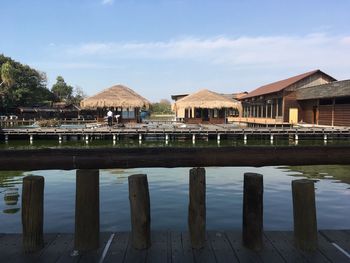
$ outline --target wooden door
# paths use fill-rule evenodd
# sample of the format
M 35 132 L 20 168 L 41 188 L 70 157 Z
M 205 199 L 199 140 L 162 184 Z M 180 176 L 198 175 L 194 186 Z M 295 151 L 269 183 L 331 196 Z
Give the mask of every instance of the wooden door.
M 298 123 L 298 108 L 290 108 L 289 111 L 289 123 L 294 124 Z

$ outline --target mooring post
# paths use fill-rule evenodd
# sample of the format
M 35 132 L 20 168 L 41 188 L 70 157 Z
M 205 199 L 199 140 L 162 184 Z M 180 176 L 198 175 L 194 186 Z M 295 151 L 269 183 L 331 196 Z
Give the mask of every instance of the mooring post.
M 99 205 L 99 170 L 90 169 L 92 170 L 76 170 L 76 195 L 75 226 L 74 249 L 80 251 L 87 251 L 97 249 L 99 248 L 100 222 Z
M 206 185 L 205 168 L 194 168 L 190 170 L 189 183 L 189 196 L 188 221 L 189 231 L 192 248 L 199 249 L 205 246 L 206 238 Z
M 297 180 L 293 180 L 292 183 L 293 207 L 294 223 L 294 240 L 295 246 L 303 250 L 316 250 L 318 247 L 318 243 L 317 220 L 316 215 L 315 194 L 314 183 L 312 180 L 302 179 Z
M 136 249 L 148 249 L 151 245 L 151 234 L 150 225 L 151 221 L 150 212 L 150 200 L 148 184 L 147 175 L 143 174 L 136 174 L 128 177 L 129 191 L 129 195 L 131 218 L 131 228 L 132 246 Z
M 23 238 L 23 246 L 25 253 L 29 253 L 34 252 L 41 249 L 44 245 L 43 234 L 43 222 L 44 188 L 44 177 L 40 176 L 27 176 L 23 178 L 22 199 L 22 216 Z
M 244 182 L 243 205 L 243 231 L 242 235 L 243 245 L 248 248 L 257 251 L 262 249 L 263 245 L 263 177 L 261 174 L 253 173 L 244 173 Z

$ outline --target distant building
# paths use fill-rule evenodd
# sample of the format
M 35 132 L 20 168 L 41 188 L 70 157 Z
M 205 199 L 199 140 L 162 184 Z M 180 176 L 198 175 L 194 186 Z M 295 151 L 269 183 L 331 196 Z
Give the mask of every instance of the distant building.
M 300 121 L 311 124 L 335 126 L 350 126 L 350 80 L 344 80 L 342 81 L 336 81 L 320 85 L 298 89 L 296 92 L 296 98 L 302 110 L 301 118 Z
M 222 95 L 215 92 L 204 89 L 189 95 L 173 95 L 172 98 L 176 101 L 173 105 L 173 110 L 175 111 L 177 120 L 182 121 L 186 123 L 211 123 L 213 124 L 226 123 L 229 116 L 237 116 L 241 105 L 239 101 L 228 98 Z M 180 99 L 179 96 L 183 96 Z
M 303 88 L 325 84 L 336 81 L 336 79 L 325 73 L 319 70 L 315 70 L 306 73 L 259 87 L 246 95 L 240 98 L 242 103 L 243 111 L 242 117 L 245 117 L 247 122 L 259 122 L 259 119 L 263 119 L 266 123 L 274 121 L 276 123 L 283 123 L 287 122 L 292 123 L 299 123 L 303 118 L 302 107 L 296 97 L 296 91 Z
M 96 94 L 83 100 L 80 105 L 83 110 L 89 110 L 91 114 L 94 114 L 98 119 L 102 120 L 106 115 L 108 110 L 112 110 L 115 116 L 118 115 L 120 116 L 118 121 L 122 123 L 127 122 L 141 122 L 141 109 L 145 108 L 149 108 L 150 102 L 146 99 L 131 89 L 125 86 L 121 85 L 115 85 Z

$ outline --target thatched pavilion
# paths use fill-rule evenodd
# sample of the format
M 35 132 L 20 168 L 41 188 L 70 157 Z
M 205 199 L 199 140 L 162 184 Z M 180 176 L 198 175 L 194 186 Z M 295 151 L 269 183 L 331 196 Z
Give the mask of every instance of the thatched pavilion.
M 106 116 L 107 111 L 110 110 L 116 115 L 121 115 L 118 119 L 119 122 L 140 122 L 140 112 L 142 108 L 149 109 L 150 102 L 146 99 L 129 88 L 125 86 L 121 85 L 115 85 L 100 92 L 93 96 L 87 98 L 82 101 L 80 105 L 83 110 L 93 110 L 99 118 Z
M 241 110 L 241 104 L 237 101 L 226 97 L 222 95 L 215 92 L 204 89 L 189 95 L 176 101 L 173 105 L 173 110 L 175 111 L 177 119 L 186 123 L 209 123 L 218 124 L 227 122 L 227 117 L 232 116 L 237 116 Z

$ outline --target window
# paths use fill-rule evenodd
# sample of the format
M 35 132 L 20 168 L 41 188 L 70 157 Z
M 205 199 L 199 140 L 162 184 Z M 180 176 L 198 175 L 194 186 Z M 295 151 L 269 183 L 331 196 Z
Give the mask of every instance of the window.
M 320 105 L 332 105 L 333 104 L 333 100 L 331 99 L 320 99 L 319 102 Z
M 336 98 L 335 100 L 335 104 L 350 104 L 350 97 L 343 97 L 339 98 Z

